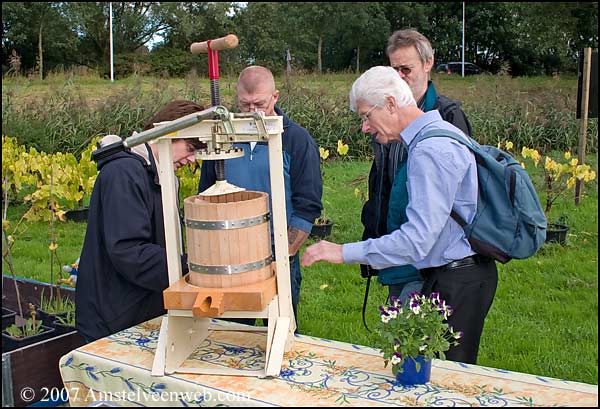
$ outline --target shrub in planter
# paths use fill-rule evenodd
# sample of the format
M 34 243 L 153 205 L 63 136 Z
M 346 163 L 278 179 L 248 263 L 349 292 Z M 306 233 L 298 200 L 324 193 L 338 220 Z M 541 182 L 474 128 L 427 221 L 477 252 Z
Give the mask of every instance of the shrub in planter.
M 64 318 L 69 311 L 73 312 L 75 308 L 74 302 L 67 297 L 62 297 L 59 290 L 57 294 L 47 299 L 44 296 L 44 292 L 42 291 L 39 307 L 37 309 L 37 313 L 40 320 L 42 320 L 43 324 L 47 326 L 52 326 L 54 322 L 59 316 Z
M 13 324 L 2 331 L 2 342 L 3 352 L 7 352 L 33 344 L 43 340 L 48 339 L 55 335 L 55 329 L 44 325 L 43 326 L 41 321 L 35 319 L 35 314 L 33 317 L 28 319 L 25 325 L 20 326 Z
M 58 335 L 76 331 L 75 324 L 75 311 L 68 311 L 62 316 L 58 316 L 56 320 L 54 320 L 53 325 L 56 330 L 57 334 Z
M 327 238 L 331 233 L 334 222 L 328 219 L 318 218 L 313 225 L 311 231 L 310 236 L 314 238 L 323 239 Z
M 65 218 L 67 221 L 78 222 L 87 222 L 88 218 L 89 208 L 83 208 L 79 209 L 75 209 L 67 210 L 65 213 Z
M 331 219 L 326 216 L 326 209 L 330 204 L 327 199 L 323 198 L 322 200 L 323 206 L 321 217 L 315 219 L 310 234 L 311 237 L 319 239 L 324 239 L 331 235 L 331 233 L 334 223 Z M 349 146 L 341 140 L 337 140 L 337 152 L 340 158 L 342 158 L 348 154 Z M 319 153 L 323 163 L 330 155 L 329 150 L 319 146 Z M 324 194 L 330 190 L 330 187 L 324 185 L 323 188 Z M 324 179 L 324 171 L 322 171 L 321 177 Z

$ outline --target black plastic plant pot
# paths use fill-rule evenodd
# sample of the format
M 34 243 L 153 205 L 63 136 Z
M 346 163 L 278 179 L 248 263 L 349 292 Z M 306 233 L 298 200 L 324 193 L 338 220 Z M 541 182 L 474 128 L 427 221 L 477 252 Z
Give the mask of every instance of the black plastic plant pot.
M 44 325 L 41 325 L 42 332 L 38 334 L 21 338 L 16 338 L 11 336 L 3 329 L 2 336 L 2 353 L 8 352 L 45 340 L 55 336 L 55 329 Z
M 76 330 L 75 326 L 67 325 L 62 323 L 58 320 L 53 321 L 53 327 L 54 327 L 56 331 L 56 335 L 60 335 L 76 331 Z
M 16 312 L 6 308 L 2 307 L 2 330 L 6 329 L 9 326 L 15 323 L 15 320 Z
M 551 223 L 547 225 L 546 236 L 546 242 L 551 243 L 557 243 L 561 245 L 565 245 L 568 231 L 569 231 L 569 227 L 566 225 L 558 223 Z
M 328 237 L 331 233 L 332 229 L 334 223 L 330 220 L 326 220 L 325 223 L 313 224 L 313 226 L 311 230 L 310 236 L 314 238 L 324 239 Z
M 65 217 L 67 221 L 80 222 L 87 222 L 88 220 L 88 208 L 84 208 L 80 209 L 77 209 L 69 210 L 65 212 Z
M 67 313 L 65 312 L 57 314 L 52 314 L 43 310 L 38 308 L 36 311 L 37 313 L 37 319 L 42 320 L 43 325 L 50 327 L 54 326 L 54 322 L 58 317 L 65 318 Z

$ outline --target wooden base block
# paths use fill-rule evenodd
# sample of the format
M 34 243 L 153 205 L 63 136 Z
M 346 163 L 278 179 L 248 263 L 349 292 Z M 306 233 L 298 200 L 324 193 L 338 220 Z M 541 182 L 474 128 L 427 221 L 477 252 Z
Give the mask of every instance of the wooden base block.
M 165 308 L 169 310 L 191 310 L 193 317 L 218 317 L 226 311 L 263 311 L 277 293 L 276 276 L 274 275 L 270 278 L 261 282 L 241 287 L 221 288 L 211 288 L 199 287 L 189 284 L 186 276 L 165 290 L 163 294 Z

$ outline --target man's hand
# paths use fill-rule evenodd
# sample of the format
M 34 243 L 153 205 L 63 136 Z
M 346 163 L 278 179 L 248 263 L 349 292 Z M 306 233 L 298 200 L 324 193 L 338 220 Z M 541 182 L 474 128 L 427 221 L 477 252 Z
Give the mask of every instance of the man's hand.
M 301 246 L 309 237 L 309 233 L 303 231 L 295 227 L 288 227 L 288 238 L 289 256 L 291 257 L 296 255 L 299 250 Z
M 333 243 L 326 241 L 321 241 L 308 247 L 304 252 L 301 261 L 302 266 L 309 266 L 318 261 L 326 261 L 332 263 L 339 264 L 343 263 L 342 245 Z

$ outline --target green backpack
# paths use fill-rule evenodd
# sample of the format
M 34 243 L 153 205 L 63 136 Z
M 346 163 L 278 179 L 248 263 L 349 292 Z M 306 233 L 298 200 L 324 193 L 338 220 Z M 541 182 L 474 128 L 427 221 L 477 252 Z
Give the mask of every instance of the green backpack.
M 502 263 L 506 263 L 512 259 L 525 259 L 535 254 L 545 241 L 547 221 L 532 182 L 526 170 L 509 154 L 493 146 L 481 145 L 471 138 L 444 129 L 442 134 L 437 130 L 427 132 L 412 141 L 408 149 L 412 148 L 421 141 L 433 137 L 447 137 L 455 140 L 466 146 L 474 153 L 477 167 L 479 191 L 476 216 L 469 225 L 452 209 L 451 216 L 462 227 L 473 250 L 479 254 L 490 257 Z

